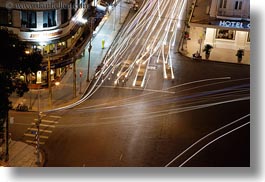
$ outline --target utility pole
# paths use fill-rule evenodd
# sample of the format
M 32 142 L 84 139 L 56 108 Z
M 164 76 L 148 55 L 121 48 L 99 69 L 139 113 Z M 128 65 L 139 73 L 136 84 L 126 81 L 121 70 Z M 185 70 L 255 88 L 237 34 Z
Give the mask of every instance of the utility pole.
M 117 8 L 116 3 L 117 3 L 116 0 L 115 1 L 115 5 L 114 9 L 115 13 L 114 18 L 113 28 L 114 32 L 115 30 L 116 24 L 115 26 L 116 22 L 116 6 Z
M 89 53 L 88 57 L 88 61 L 87 74 L 87 80 L 85 81 L 89 82 L 90 80 L 89 76 L 90 72 L 89 70 L 90 68 L 91 52 L 92 46 L 93 29 L 94 19 L 94 17 L 90 17 L 90 38 L 88 52 Z
M 120 2 L 120 12 L 119 23 L 122 24 L 121 19 L 121 7 L 122 9 L 121 5 L 122 1 L 120 0 L 119 4 Z
M 36 136 L 37 145 L 36 148 L 36 158 L 37 156 L 36 163 L 39 167 L 40 165 L 40 129 L 41 119 L 40 104 L 40 85 L 38 85 L 38 120 L 36 122 L 37 131 Z
M 73 96 L 75 99 L 76 95 L 76 61 L 74 57 L 72 57 L 73 65 Z
M 6 144 L 5 159 L 6 163 L 9 159 L 9 115 L 7 110 L 6 112 L 5 116 L 6 114 L 5 120 L 6 118 L 6 123 L 5 121 L 6 127 L 5 125 L 6 129 L 6 138 L 5 136 L 6 140 Z
M 48 79 L 48 83 L 49 95 L 48 100 L 49 98 L 48 104 L 49 102 L 49 107 L 51 110 L 52 106 L 52 93 L 51 78 L 51 72 L 50 57 L 50 45 L 48 45 L 48 68 L 47 72 L 48 71 L 47 75 Z

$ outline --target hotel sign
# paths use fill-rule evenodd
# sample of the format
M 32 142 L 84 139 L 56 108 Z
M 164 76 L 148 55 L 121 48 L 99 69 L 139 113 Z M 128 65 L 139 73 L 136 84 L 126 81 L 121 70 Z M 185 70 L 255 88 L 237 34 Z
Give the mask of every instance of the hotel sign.
M 237 28 L 246 29 L 250 29 L 250 23 L 248 22 L 232 21 L 220 20 L 219 22 L 219 26 L 231 28 Z

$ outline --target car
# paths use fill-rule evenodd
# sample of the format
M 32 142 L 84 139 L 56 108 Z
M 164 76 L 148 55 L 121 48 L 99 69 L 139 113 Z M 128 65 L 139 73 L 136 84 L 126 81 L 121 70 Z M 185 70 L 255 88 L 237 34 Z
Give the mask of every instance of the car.
M 120 64 L 120 69 L 118 73 L 117 72 L 117 77 L 123 77 L 127 78 L 131 73 L 132 72 L 132 68 L 130 68 L 131 64 L 132 64 L 132 60 L 127 60 L 123 62 Z
M 131 60 L 127 60 L 123 62 L 122 62 L 119 67 L 119 70 L 117 74 L 117 78 L 115 82 L 114 81 L 114 85 L 117 85 L 120 81 L 124 83 L 125 83 L 132 72 L 133 71 L 133 67 L 131 67 L 131 64 L 134 62 Z

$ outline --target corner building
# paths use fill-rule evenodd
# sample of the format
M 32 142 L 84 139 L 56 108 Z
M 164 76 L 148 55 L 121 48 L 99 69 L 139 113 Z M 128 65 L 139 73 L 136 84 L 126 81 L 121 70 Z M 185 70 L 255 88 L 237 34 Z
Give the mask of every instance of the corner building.
M 67 66 L 73 62 L 73 56 L 83 49 L 85 40 L 89 37 L 90 34 L 88 24 L 89 18 L 95 10 L 95 6 L 96 1 L 90 0 L 10 0 L 6 1 L 0 1 L 0 27 L 5 28 L 17 35 L 21 40 L 26 42 L 27 48 L 27 52 L 37 51 L 41 52 L 44 58 L 42 65 L 42 80 L 43 84 L 47 84 L 47 70 L 48 62 L 50 62 L 51 74 L 51 80 L 55 80 L 57 77 L 61 77 L 67 69 Z M 100 22 L 100 16 L 93 19 L 95 26 Z M 36 82 L 33 76 L 32 83 Z
M 193 53 L 198 50 L 201 54 L 203 48 L 205 44 L 211 44 L 214 48 L 211 54 L 213 58 L 218 60 L 220 58 L 233 60 L 231 62 L 236 62 L 236 53 L 238 49 L 243 49 L 245 53 L 244 62 L 250 62 L 250 0 L 194 0 L 190 9 L 189 30 L 192 35 L 191 39 L 195 39 L 195 48 Z

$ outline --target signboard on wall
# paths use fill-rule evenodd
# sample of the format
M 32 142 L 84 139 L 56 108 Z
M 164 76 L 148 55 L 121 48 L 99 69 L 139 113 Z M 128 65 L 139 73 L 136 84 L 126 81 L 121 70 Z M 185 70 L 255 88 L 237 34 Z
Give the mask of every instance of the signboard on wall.
M 223 27 L 234 28 L 246 29 L 250 29 L 250 22 L 236 21 L 220 20 L 219 22 L 219 26 Z

